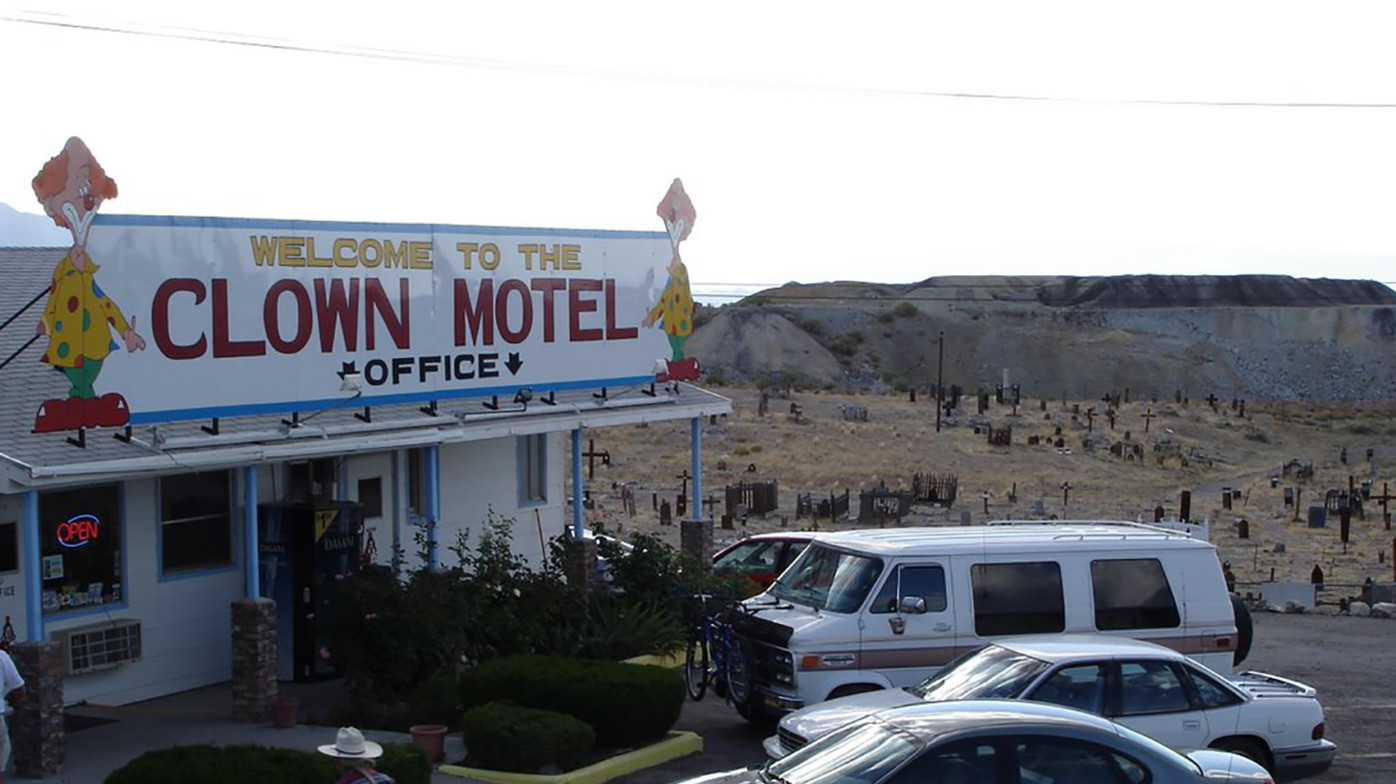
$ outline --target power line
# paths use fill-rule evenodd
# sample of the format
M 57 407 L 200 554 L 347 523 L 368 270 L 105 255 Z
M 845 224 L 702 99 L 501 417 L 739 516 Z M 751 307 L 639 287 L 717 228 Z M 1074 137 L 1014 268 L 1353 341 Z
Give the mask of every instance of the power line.
M 64 14 L 31 12 L 0 17 L 1 21 L 61 28 L 286 51 L 454 67 L 677 84 L 693 86 L 834 94 L 870 97 L 905 97 L 962 100 L 1079 104 L 1235 108 L 1330 109 L 1396 109 L 1396 103 L 1320 101 L 1180 100 L 1094 97 L 872 87 L 852 87 L 643 72 L 463 57 L 413 50 L 342 45 L 318 45 L 218 30 L 161 26 L 143 26 L 128 22 L 90 22 Z

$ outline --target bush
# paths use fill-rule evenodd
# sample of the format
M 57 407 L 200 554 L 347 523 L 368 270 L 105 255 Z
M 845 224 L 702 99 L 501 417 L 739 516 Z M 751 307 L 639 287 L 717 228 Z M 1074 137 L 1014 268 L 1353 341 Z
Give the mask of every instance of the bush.
M 250 746 L 178 746 L 143 754 L 110 774 L 104 780 L 106 784 L 186 784 L 193 781 L 202 784 L 245 784 L 252 781 L 261 784 L 323 784 L 334 780 L 337 774 L 335 764 L 327 757 L 311 752 Z
M 686 640 L 686 632 L 676 616 L 667 609 L 620 598 L 609 598 L 594 603 L 575 654 L 584 658 L 620 660 L 648 654 L 667 655 L 678 651 Z
M 511 700 L 523 706 L 571 715 L 591 726 L 599 744 L 609 747 L 635 747 L 662 737 L 677 721 L 685 696 L 685 685 L 677 672 L 660 667 L 612 662 L 529 655 L 502 658 L 463 672 L 459 681 L 461 702 L 468 710 L 493 702 Z
M 571 716 L 551 711 L 521 707 L 504 701 L 485 703 L 467 711 L 462 721 L 464 739 L 467 745 L 470 762 L 481 767 L 505 771 L 531 773 L 546 765 L 555 764 L 567 771 L 578 767 L 585 759 L 595 742 L 595 733 L 587 724 Z
M 425 751 L 415 743 L 407 742 L 383 742 L 383 754 L 376 762 L 374 767 L 392 778 L 396 784 L 430 784 L 433 766 Z
M 587 614 L 579 592 L 568 590 L 556 561 L 536 573 L 514 553 L 510 539 L 514 520 L 496 516 L 491 509 L 472 551 L 463 538 L 448 549 L 457 558 L 457 565 L 437 570 L 415 569 L 403 580 L 388 567 L 370 567 L 343 580 L 328 622 L 331 659 L 345 677 L 351 696 L 348 714 L 334 717 L 341 724 L 405 731 L 407 723 L 433 722 L 455 726 L 461 709 L 452 702 L 456 672 L 463 662 L 476 662 L 503 655 L 527 652 L 566 653 L 575 647 L 580 622 Z
M 839 335 L 830 341 L 829 348 L 831 352 L 844 356 L 851 356 L 856 353 L 864 338 L 860 332 L 850 332 Z
M 913 303 L 904 301 L 895 306 L 891 311 L 895 316 L 904 318 L 918 315 L 919 310 Z

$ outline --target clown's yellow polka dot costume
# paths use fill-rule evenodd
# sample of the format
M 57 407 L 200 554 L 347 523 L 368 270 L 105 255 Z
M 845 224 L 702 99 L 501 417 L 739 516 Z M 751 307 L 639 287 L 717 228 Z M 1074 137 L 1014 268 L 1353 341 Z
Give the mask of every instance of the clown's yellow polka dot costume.
M 72 262 L 70 253 L 55 269 L 53 280 L 43 318 L 50 341 L 42 360 L 58 368 L 81 368 L 94 361 L 100 364 L 117 345 L 112 336 L 112 328 L 122 335 L 130 328 L 122 312 L 103 292 L 93 277 L 99 268 L 85 255 L 82 270 Z
M 673 351 L 673 360 L 684 359 L 683 346 L 684 342 L 693 332 L 694 303 L 691 294 L 686 266 L 680 261 L 675 260 L 670 266 L 670 274 L 666 285 L 658 301 L 649 314 L 652 323 L 662 321 L 664 331 L 668 337 Z

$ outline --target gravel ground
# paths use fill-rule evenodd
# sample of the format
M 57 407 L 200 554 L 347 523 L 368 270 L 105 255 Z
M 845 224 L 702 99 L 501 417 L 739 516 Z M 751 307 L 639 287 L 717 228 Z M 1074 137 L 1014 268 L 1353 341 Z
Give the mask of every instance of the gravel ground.
M 1391 680 L 1396 668 L 1396 621 L 1370 618 L 1259 613 L 1255 617 L 1256 641 L 1245 667 L 1296 679 L 1315 687 L 1326 712 L 1327 737 L 1339 745 L 1338 760 L 1325 775 L 1307 781 L 1388 784 L 1396 781 L 1396 683 Z M 705 739 L 705 749 L 702 753 L 614 780 L 619 784 L 666 784 L 694 776 L 746 766 L 765 760 L 759 742 L 769 731 L 746 723 L 728 706 L 710 695 L 700 703 L 687 702 L 677 728 L 696 731 Z
M 1256 638 L 1252 654 L 1243 666 L 1299 680 L 1316 688 L 1325 711 L 1328 738 L 1340 746 L 1336 763 L 1326 774 L 1310 781 L 1385 784 L 1396 781 L 1396 723 L 1391 720 L 1396 708 L 1396 684 L 1391 679 L 1396 670 L 1396 620 L 1312 615 L 1260 613 L 1255 615 Z

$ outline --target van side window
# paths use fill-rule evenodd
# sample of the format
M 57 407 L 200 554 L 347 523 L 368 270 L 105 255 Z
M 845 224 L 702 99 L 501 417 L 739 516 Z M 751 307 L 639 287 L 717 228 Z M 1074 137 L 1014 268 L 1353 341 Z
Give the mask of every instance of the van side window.
M 1020 563 L 976 564 L 970 569 L 974 605 L 976 634 L 980 636 L 1062 632 L 1065 628 L 1065 609 L 1060 567 L 1056 562 L 1024 562 Z
M 923 566 L 903 566 L 891 572 L 870 607 L 870 613 L 881 614 L 894 613 L 898 611 L 899 598 L 897 592 L 899 574 L 901 582 L 901 597 L 918 596 L 924 599 L 927 612 L 943 612 L 947 605 L 944 570 L 939 565 L 925 565 Z
M 1180 618 L 1174 597 L 1160 561 L 1155 559 L 1094 560 L 1091 565 L 1096 627 L 1100 631 L 1161 628 L 1176 628 L 1180 623 Z

